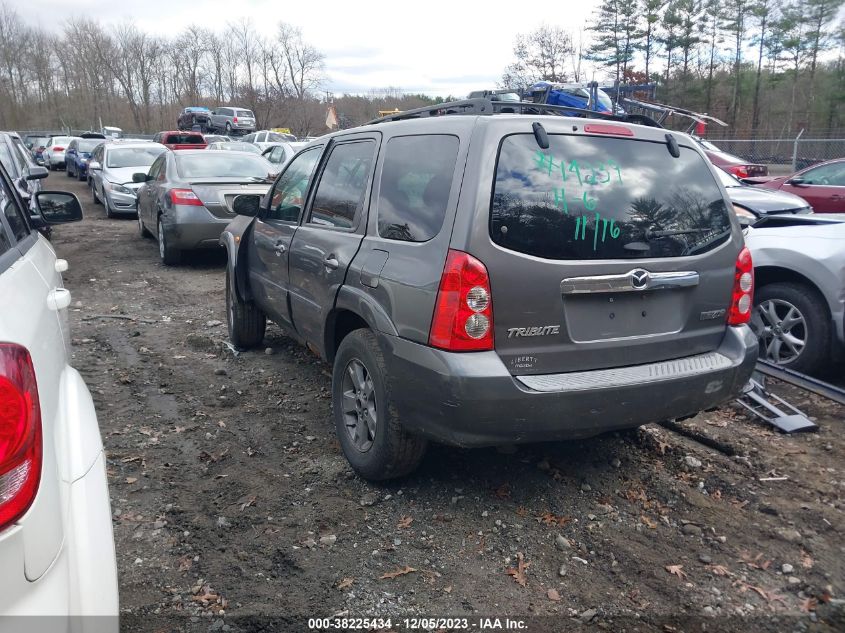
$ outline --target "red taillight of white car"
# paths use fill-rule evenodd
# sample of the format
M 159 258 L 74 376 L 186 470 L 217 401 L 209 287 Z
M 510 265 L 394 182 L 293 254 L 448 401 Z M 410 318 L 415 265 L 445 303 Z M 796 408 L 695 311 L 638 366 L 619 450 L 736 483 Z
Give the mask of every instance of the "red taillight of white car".
M 740 325 L 748 323 L 751 317 L 753 301 L 754 279 L 754 272 L 751 254 L 747 247 L 744 247 L 739 254 L 736 262 L 735 275 L 730 308 L 728 316 L 728 325 Z
M 202 202 L 192 189 L 170 189 L 170 195 L 172 204 L 177 205 L 202 206 Z
M 19 519 L 28 509 L 36 496 L 39 485 L 42 465 L 42 427 L 40 406 L 34 369 L 28 350 L 18 345 L 0 342 L 0 531 Z
M 435 347 L 452 351 L 473 351 L 492 350 L 494 346 L 492 300 L 489 278 L 486 267 L 476 258 L 466 253 L 455 250 L 449 250 L 438 292 L 429 338 L 429 344 Z
M 60 146 L 54 146 L 52 149 L 52 151 L 60 152 L 65 150 L 65 148 Z

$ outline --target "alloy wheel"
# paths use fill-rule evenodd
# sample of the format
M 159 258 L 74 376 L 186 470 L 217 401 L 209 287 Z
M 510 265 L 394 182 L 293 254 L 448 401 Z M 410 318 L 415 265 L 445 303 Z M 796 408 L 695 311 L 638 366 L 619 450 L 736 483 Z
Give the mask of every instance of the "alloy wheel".
M 378 420 L 374 383 L 368 370 L 360 360 L 353 358 L 347 365 L 344 371 L 342 385 L 342 405 L 345 427 L 351 441 L 360 452 L 367 452 L 374 443 Z
M 759 334 L 762 354 L 769 360 L 777 364 L 786 364 L 794 361 L 799 357 L 807 342 L 807 329 L 804 316 L 796 306 L 783 299 L 767 299 L 759 304 L 756 309 L 762 323 L 762 330 Z

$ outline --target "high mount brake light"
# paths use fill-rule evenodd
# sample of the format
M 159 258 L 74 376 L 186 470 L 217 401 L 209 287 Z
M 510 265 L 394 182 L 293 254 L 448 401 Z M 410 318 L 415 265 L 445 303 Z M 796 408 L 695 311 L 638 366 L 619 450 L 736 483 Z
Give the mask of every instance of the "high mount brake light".
M 634 132 L 630 129 L 623 126 L 603 124 L 586 124 L 584 127 L 584 132 L 588 133 L 608 135 L 625 136 L 630 137 L 634 136 Z
M 730 307 L 728 315 L 728 325 L 740 325 L 748 323 L 751 317 L 753 302 L 754 280 L 754 272 L 751 254 L 746 246 L 740 252 L 736 261 L 735 274 Z
M 475 351 L 492 350 L 494 346 L 492 299 L 489 276 L 483 263 L 465 252 L 449 249 L 438 292 L 430 331 L 429 345 L 451 351 Z
M 39 397 L 33 364 L 28 351 L 19 345 L 0 342 L 0 531 L 15 522 L 28 510 L 36 495 L 39 487 L 42 463 L 42 424 Z

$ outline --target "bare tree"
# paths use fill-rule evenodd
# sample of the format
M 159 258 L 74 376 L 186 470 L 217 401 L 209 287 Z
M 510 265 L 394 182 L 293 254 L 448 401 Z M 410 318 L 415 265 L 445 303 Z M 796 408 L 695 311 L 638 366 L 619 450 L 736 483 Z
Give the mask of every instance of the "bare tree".
M 502 87 L 515 88 L 525 88 L 538 81 L 562 82 L 567 80 L 566 66 L 573 63 L 573 55 L 575 51 L 570 33 L 557 26 L 542 25 L 530 33 L 516 35 L 513 48 L 514 60 L 505 70 L 501 81 Z M 580 59 L 574 64 L 580 72 Z

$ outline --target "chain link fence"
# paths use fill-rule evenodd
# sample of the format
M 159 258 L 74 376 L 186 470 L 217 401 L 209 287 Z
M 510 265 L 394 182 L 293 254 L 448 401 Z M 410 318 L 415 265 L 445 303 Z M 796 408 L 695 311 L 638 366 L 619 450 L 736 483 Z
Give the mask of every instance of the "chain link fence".
M 845 157 L 845 139 L 830 139 L 804 138 L 800 137 L 792 139 L 770 139 L 760 140 L 720 139 L 714 143 L 720 150 L 740 157 L 754 163 L 767 164 L 770 168 L 770 172 L 789 173 L 799 170 L 814 164 L 837 158 Z

